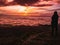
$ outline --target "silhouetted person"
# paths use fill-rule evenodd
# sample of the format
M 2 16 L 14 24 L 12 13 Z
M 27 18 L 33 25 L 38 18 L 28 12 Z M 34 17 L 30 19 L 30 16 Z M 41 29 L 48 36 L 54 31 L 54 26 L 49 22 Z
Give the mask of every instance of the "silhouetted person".
M 58 32 L 58 16 L 57 11 L 55 11 L 52 17 L 51 23 L 52 27 L 52 36 L 55 36 L 53 35 L 57 36 Z

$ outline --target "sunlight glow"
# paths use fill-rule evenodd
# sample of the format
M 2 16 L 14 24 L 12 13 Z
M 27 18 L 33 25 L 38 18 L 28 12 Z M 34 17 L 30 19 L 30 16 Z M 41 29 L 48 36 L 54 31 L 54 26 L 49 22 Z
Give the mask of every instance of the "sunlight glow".
M 6 0 L 7 2 L 11 2 L 15 0 Z
M 28 7 L 24 6 L 19 6 L 18 8 L 20 9 L 16 11 L 19 12 L 23 14 L 22 16 L 27 16 L 28 14 L 28 10 L 29 12 Z
M 33 11 L 34 10 L 36 9 L 33 9 L 34 7 L 22 6 L 17 7 L 20 9 L 16 11 L 19 12 L 23 14 L 22 16 L 29 16 L 29 13 Z
M 7 4 L 14 1 L 15 0 L 2 0 L 6 2 L 4 3 Z
M 20 6 L 15 8 L 17 8 L 20 9 L 16 11 L 20 12 L 25 12 L 26 11 L 26 7 L 22 6 Z
M 0 10 L 3 10 L 5 12 L 3 13 L 7 13 L 20 14 L 22 16 L 27 16 L 31 15 L 31 13 L 35 12 L 37 10 L 36 7 L 30 6 L 26 6 L 14 5 L 15 6 L 10 6 L 0 7 Z

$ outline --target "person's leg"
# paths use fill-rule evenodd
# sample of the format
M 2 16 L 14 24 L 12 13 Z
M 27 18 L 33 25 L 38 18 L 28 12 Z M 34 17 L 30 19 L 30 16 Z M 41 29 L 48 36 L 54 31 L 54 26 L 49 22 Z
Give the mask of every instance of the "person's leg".
M 56 26 L 55 32 L 55 36 L 59 35 L 58 34 L 58 26 Z

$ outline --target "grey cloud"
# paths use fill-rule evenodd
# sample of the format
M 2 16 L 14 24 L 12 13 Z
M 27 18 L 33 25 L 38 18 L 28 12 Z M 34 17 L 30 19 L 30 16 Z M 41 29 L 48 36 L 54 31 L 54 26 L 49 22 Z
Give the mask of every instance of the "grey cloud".
M 14 2 L 16 2 L 21 5 L 27 5 L 25 4 L 30 5 L 31 5 L 39 1 L 40 0 L 14 0 Z

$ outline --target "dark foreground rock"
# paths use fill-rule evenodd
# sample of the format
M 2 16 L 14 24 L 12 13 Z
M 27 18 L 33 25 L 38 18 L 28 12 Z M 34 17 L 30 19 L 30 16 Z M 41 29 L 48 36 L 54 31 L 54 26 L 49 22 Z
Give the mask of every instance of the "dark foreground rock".
M 8 27 L 0 26 L 0 45 L 55 45 L 53 44 L 55 39 L 51 37 L 51 26 L 49 25 L 42 25 L 38 26 L 10 26 Z M 53 39 L 54 39 L 54 40 L 53 41 Z M 57 40 L 57 39 L 56 38 L 56 40 Z M 59 41 L 60 41 L 60 40 L 59 39 Z

